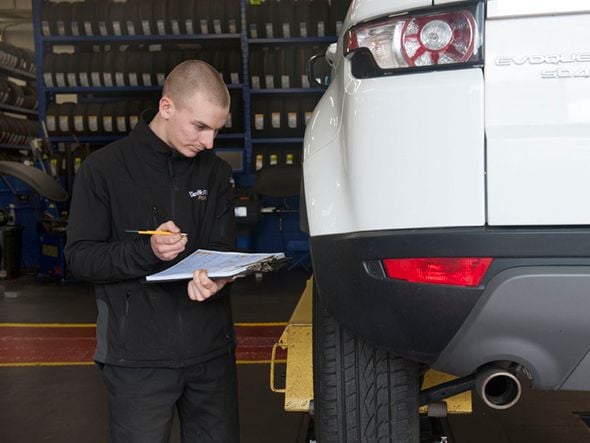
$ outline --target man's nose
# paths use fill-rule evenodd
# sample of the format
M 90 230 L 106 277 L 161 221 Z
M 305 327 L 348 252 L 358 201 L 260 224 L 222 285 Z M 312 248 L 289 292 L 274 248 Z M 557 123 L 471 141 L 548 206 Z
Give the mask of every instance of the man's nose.
M 207 149 L 212 149 L 214 144 L 215 132 L 216 131 L 211 130 L 207 130 L 209 131 L 205 131 L 202 135 L 203 136 L 202 140 L 202 143 L 205 147 Z

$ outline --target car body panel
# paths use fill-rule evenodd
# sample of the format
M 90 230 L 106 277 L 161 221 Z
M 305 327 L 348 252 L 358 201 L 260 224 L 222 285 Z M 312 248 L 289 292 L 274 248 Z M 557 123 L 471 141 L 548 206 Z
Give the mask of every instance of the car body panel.
M 485 223 L 483 100 L 483 77 L 480 69 L 471 68 L 457 71 L 434 72 L 364 80 L 353 79 L 345 85 L 341 106 L 330 88 L 317 106 L 312 123 L 306 131 L 304 168 L 310 231 L 313 235 L 324 235 L 355 231 L 453 226 L 479 226 Z M 343 87 L 343 79 L 335 78 L 334 88 Z M 351 75 L 347 71 L 345 82 Z
M 590 45 L 590 15 L 548 16 L 487 21 L 486 28 L 485 71 L 485 119 L 487 146 L 488 224 L 493 225 L 565 225 L 590 223 L 590 205 L 581 204 L 590 185 L 590 177 L 587 166 L 590 162 Z M 582 73 L 581 77 L 573 78 L 576 73 Z
M 540 389 L 560 389 L 590 349 L 590 323 L 587 318 L 587 313 L 590 308 L 590 267 L 579 266 L 547 267 L 530 267 L 510 269 L 497 274 L 490 282 L 461 328 L 433 366 L 437 369 L 460 375 L 467 375 L 488 362 L 495 361 L 510 361 L 518 363 L 527 368 L 532 375 L 533 387 Z M 584 385 L 578 383 L 576 387 L 590 389 L 587 379 Z
M 586 12 L 590 11 L 590 4 L 584 0 L 561 0 L 557 1 L 553 0 L 488 0 L 487 3 L 488 18 L 512 17 L 557 14 Z

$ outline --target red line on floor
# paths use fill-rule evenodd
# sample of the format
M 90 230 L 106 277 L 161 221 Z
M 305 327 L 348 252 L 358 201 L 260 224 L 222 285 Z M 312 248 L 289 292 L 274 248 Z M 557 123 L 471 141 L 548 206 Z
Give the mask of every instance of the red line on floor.
M 89 327 L 59 325 L 59 327 L 26 325 L 15 326 L 0 325 L 0 366 L 12 366 L 20 364 L 26 365 L 34 362 L 55 363 L 70 363 L 74 364 L 92 362 L 95 346 L 95 328 Z M 277 342 L 284 329 L 284 325 L 271 324 L 268 326 L 258 323 L 253 325 L 244 324 L 236 325 L 235 330 L 237 346 L 236 355 L 237 360 L 246 362 L 263 361 L 270 360 L 272 345 Z M 276 358 L 283 361 L 286 357 L 285 351 L 279 348 Z

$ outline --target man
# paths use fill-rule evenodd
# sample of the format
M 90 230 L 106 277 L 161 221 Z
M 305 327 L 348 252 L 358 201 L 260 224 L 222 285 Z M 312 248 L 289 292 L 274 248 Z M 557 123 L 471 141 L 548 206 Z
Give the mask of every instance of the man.
M 196 270 L 190 282 L 145 283 L 145 276 L 166 268 L 199 248 L 222 250 L 234 249 L 235 226 L 231 197 L 231 167 L 211 152 L 215 135 L 224 126 L 230 105 L 229 93 L 218 72 L 203 61 L 191 60 L 179 64 L 166 79 L 158 111 L 150 122 L 145 114 L 129 136 L 98 150 L 86 159 L 76 178 L 67 233 L 66 259 L 73 276 L 94 282 L 98 308 L 96 361 L 100 367 L 108 390 L 110 442 L 145 443 L 168 441 L 174 410 L 178 411 L 183 442 L 238 442 L 237 392 L 233 327 L 227 281 L 209 279 L 205 270 Z M 171 234 L 146 236 L 124 232 L 130 229 L 157 229 Z

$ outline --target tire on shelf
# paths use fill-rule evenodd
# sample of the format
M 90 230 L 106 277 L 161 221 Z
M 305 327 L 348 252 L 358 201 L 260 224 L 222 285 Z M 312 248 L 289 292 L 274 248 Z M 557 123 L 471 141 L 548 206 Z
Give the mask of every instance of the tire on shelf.
M 10 92 L 9 86 L 8 86 L 6 78 L 0 76 L 0 104 L 7 104 L 9 98 Z
M 119 36 L 126 35 L 127 31 L 126 22 L 126 17 L 125 15 L 127 4 L 123 2 L 114 2 L 110 4 L 109 14 L 110 18 L 109 23 L 111 35 L 115 36 Z
M 168 1 L 161 1 L 155 2 L 152 6 L 152 13 L 154 28 L 154 34 L 162 36 L 167 35 L 171 33 L 168 17 Z
M 225 0 L 214 0 L 210 2 L 209 11 L 209 32 L 213 34 L 221 34 L 228 33 L 227 22 L 225 10 Z
M 84 14 L 83 9 L 85 6 L 83 1 L 78 1 L 71 4 L 71 10 L 70 31 L 70 35 L 78 37 L 85 35 L 84 32 L 83 18 Z
M 47 131 L 50 136 L 57 134 L 58 127 L 57 123 L 58 109 L 58 105 L 55 103 L 49 103 L 46 110 L 46 118 L 45 122 Z
M 234 85 L 238 85 L 242 83 L 242 64 L 241 53 L 240 48 L 232 47 L 227 50 L 223 52 L 226 56 L 226 73 L 225 77 L 226 79 L 226 83 Z
M 265 89 L 270 89 L 279 88 L 279 83 L 277 74 L 278 54 L 279 48 L 275 47 L 264 47 L 262 51 L 263 55 L 263 83 L 262 87 Z
M 310 86 L 309 80 L 307 74 L 307 63 L 310 58 L 317 53 L 324 52 L 326 51 L 313 46 L 306 45 L 295 48 L 295 73 L 296 79 L 294 87 L 299 88 L 309 88 Z
M 97 3 L 93 0 L 85 0 L 81 8 L 82 20 L 82 35 L 87 36 L 96 36 L 100 35 L 99 32 L 96 19 L 97 15 Z
M 137 0 L 128 0 L 125 4 L 124 13 L 125 21 L 123 35 L 141 35 L 141 25 L 139 21 L 139 17 L 138 13 L 139 3 Z
M 71 3 L 66 1 L 61 1 L 56 4 L 54 11 L 55 29 L 56 33 L 55 35 L 64 37 L 71 35 L 71 19 L 72 15 Z
M 329 30 L 328 28 L 329 35 L 334 35 L 339 36 L 342 31 L 342 24 L 349 6 L 350 0 L 332 0 L 329 10 L 329 15 L 328 19 L 329 25 Z
M 309 37 L 311 34 L 310 26 L 311 26 L 310 8 L 309 1 L 305 0 L 306 1 L 296 1 L 294 9 L 294 30 L 295 34 L 294 37 Z
M 262 48 L 255 47 L 251 49 L 250 54 L 249 61 L 249 65 L 250 85 L 252 89 L 261 89 L 263 86 L 263 73 L 263 52 Z
M 168 0 L 168 24 L 171 35 L 178 35 L 186 33 L 185 25 L 184 23 L 183 6 L 184 0 Z
M 140 80 L 140 85 L 148 87 L 157 85 L 156 72 L 154 65 L 154 59 L 155 57 L 153 52 L 141 52 L 140 55 L 140 71 L 141 75 Z
M 269 135 L 270 126 L 269 122 L 267 100 L 263 97 L 253 97 L 251 103 L 251 110 L 250 114 L 251 118 L 251 127 L 252 137 L 256 138 L 261 137 L 268 137 Z
M 127 70 L 127 64 L 128 52 L 115 52 L 114 59 L 114 78 L 115 86 L 120 87 L 124 87 L 128 86 L 126 68 Z
M 299 98 L 290 96 L 285 99 L 284 105 L 284 109 L 286 122 L 286 127 L 284 136 L 289 137 L 301 137 L 304 132 L 304 128 L 301 119 L 301 106 Z
M 91 73 L 92 61 L 95 56 L 94 54 L 87 52 L 81 52 L 76 55 L 77 63 L 77 74 L 79 85 L 82 87 L 90 87 L 92 84 L 91 77 Z
M 66 53 L 61 53 L 57 54 L 54 54 L 53 71 L 52 69 L 54 84 L 54 86 L 62 88 L 67 86 L 67 75 L 66 75 L 68 64 L 68 60 L 70 55 Z
M 270 39 L 279 37 L 278 26 L 278 14 L 279 8 L 277 3 L 273 1 L 267 1 L 262 3 L 261 8 L 261 13 L 260 17 L 262 21 L 262 38 L 270 38 Z
M 0 143 L 5 144 L 7 144 L 9 127 L 7 122 L 5 118 L 1 115 L 0 116 Z
M 113 35 L 113 30 L 110 11 L 110 8 L 113 3 L 111 2 L 102 2 L 100 6 L 96 8 L 96 23 L 97 31 L 99 36 L 109 36 Z
M 70 135 L 73 131 L 73 114 L 75 103 L 68 102 L 58 105 L 57 117 L 58 133 L 62 135 Z
M 278 87 L 283 88 L 294 88 L 297 81 L 296 74 L 297 76 L 297 68 L 295 64 L 295 48 L 292 46 L 282 46 L 278 55 L 278 78 L 279 82 Z
M 294 12 L 294 2 L 291 0 L 280 0 L 280 7 L 278 8 L 277 19 L 277 30 L 279 38 L 290 38 L 294 36 L 295 29 Z
M 79 60 L 77 55 L 68 55 L 66 63 L 66 70 L 65 68 L 66 76 L 66 82 L 67 86 L 72 87 L 76 87 L 80 86 L 79 73 L 78 74 Z
M 268 135 L 271 137 L 275 137 L 277 138 L 284 137 L 284 132 L 286 128 L 286 122 L 284 108 L 284 98 L 279 96 L 272 96 L 268 101 L 267 110 L 268 108 L 268 119 L 266 120 L 270 122 L 270 129 Z
M 77 103 L 72 110 L 72 114 L 73 132 L 78 135 L 85 134 L 89 132 L 87 125 L 88 104 L 84 103 Z
M 7 142 L 12 145 L 19 145 L 23 142 L 22 133 L 22 128 L 17 120 L 10 117 L 6 119 L 8 127 L 8 135 Z
M 17 48 L 11 44 L 5 43 L 2 50 L 3 57 L 3 61 L 2 65 L 7 68 L 12 69 L 16 69 L 18 64 L 18 60 L 19 56 L 18 55 Z
M 163 51 L 158 51 L 154 53 L 154 70 L 156 78 L 156 84 L 162 86 L 163 86 L 165 78 L 169 71 L 168 66 L 168 56 L 167 52 Z
M 112 135 L 116 131 L 115 108 L 116 110 L 115 103 L 104 103 L 102 106 L 102 114 L 101 118 L 102 124 L 102 133 L 108 135 Z
M 252 39 L 263 38 L 262 25 L 262 6 L 259 4 L 252 4 L 251 2 L 247 2 L 246 11 L 248 28 L 247 33 L 248 38 Z
M 198 33 L 197 29 L 197 24 L 195 21 L 195 2 L 191 0 L 179 0 L 183 3 L 182 12 L 182 16 L 183 18 L 180 22 L 180 26 L 181 34 L 193 35 Z
M 124 74 L 126 78 L 126 82 L 128 87 L 136 87 L 140 85 L 140 63 L 141 53 L 139 52 L 132 51 L 127 53 L 126 52 L 127 57 L 126 66 Z
M 243 132 L 243 106 L 242 95 L 240 90 L 231 90 L 230 93 L 231 102 L 230 105 L 230 113 L 224 132 L 233 133 L 239 133 Z
M 30 86 L 22 86 L 24 96 L 23 101 L 22 107 L 26 109 L 35 110 L 38 108 L 38 97 L 36 89 Z
M 104 54 L 95 54 L 90 60 L 90 81 L 92 87 L 104 87 L 102 76 L 103 66 L 103 58 Z
M 229 83 L 229 79 L 227 77 L 228 72 L 226 62 L 227 64 L 227 58 L 226 51 L 222 48 L 213 48 L 211 54 L 210 64 L 220 73 L 222 74 L 225 83 Z
M 128 102 L 127 111 L 127 126 L 129 132 L 134 128 L 138 121 L 140 115 L 143 110 L 143 102 L 140 100 L 133 100 Z
M 95 135 L 103 133 L 102 122 L 102 103 L 89 103 L 88 105 L 86 118 L 87 116 L 86 126 L 89 135 Z
M 395 356 L 350 333 L 335 320 L 322 303 L 321 294 L 314 287 L 313 310 L 313 326 L 314 406 L 316 439 L 323 443 L 388 441 L 410 443 L 419 443 L 419 416 L 418 412 L 419 384 L 418 364 Z
M 152 3 L 148 1 L 140 1 L 138 5 L 138 19 L 140 27 L 140 34 L 145 35 L 157 35 L 157 33 L 153 19 Z
M 315 37 L 323 37 L 327 36 L 330 29 L 329 20 L 329 6 L 327 0 L 312 0 L 310 3 L 310 17 L 311 21 L 310 26 L 310 36 Z
M 114 112 L 115 126 L 115 132 L 121 134 L 126 134 L 130 131 L 129 127 L 128 114 L 128 103 L 125 101 L 121 101 L 116 104 Z
M 108 51 L 103 54 L 102 71 L 101 69 L 102 81 L 103 86 L 108 87 L 115 87 L 115 71 L 116 53 L 112 51 Z
M 240 3 L 233 0 L 223 0 L 225 3 L 225 15 L 227 23 L 227 32 L 231 34 L 239 34 L 241 31 L 241 22 Z
M 52 36 L 57 35 L 57 31 L 55 26 L 54 11 L 57 5 L 55 2 L 41 2 L 41 10 L 40 14 L 41 24 L 41 34 L 44 36 Z
M 22 107 L 24 100 L 24 93 L 21 86 L 10 80 L 7 80 L 6 83 L 9 89 L 9 95 L 8 99 L 7 104 L 16 107 Z
M 194 27 L 195 33 L 200 34 L 208 34 L 212 33 L 210 22 L 210 5 L 208 1 L 197 0 L 193 0 L 193 7 Z

